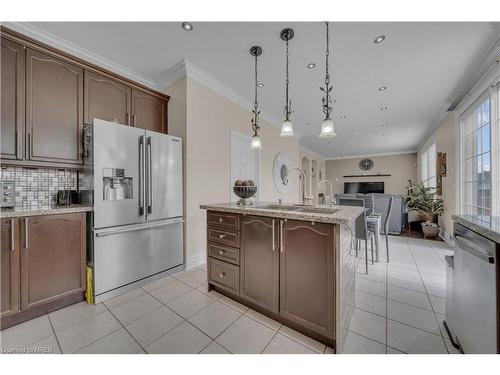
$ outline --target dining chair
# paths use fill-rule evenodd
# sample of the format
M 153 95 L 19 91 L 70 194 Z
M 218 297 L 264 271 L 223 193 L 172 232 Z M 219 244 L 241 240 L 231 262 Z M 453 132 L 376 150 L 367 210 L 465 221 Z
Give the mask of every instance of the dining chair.
M 363 209 L 363 213 L 356 219 L 355 224 L 356 252 L 356 256 L 358 256 L 358 250 L 360 246 L 361 241 L 364 240 L 365 244 L 365 264 L 366 274 L 368 274 L 368 240 L 370 240 L 371 248 L 371 262 L 373 265 L 374 259 L 374 250 L 373 245 L 374 233 L 368 230 L 367 226 L 366 213 Z M 338 205 L 343 206 L 354 206 L 361 207 L 365 208 L 365 202 L 363 198 L 340 198 L 338 201 Z
M 386 244 L 386 257 L 388 263 L 389 261 L 389 247 L 388 243 L 389 239 L 389 230 L 390 218 L 393 207 L 394 201 L 394 197 L 389 195 L 376 195 L 375 198 L 375 206 L 382 211 L 382 226 L 381 226 L 383 233 L 381 233 L 385 236 Z

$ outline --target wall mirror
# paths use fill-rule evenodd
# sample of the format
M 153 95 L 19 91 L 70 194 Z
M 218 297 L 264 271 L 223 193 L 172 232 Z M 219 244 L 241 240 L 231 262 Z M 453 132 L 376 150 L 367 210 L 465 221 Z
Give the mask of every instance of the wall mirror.
M 273 178 L 276 189 L 281 193 L 286 193 L 288 190 L 288 176 L 290 167 L 289 166 L 289 158 L 285 152 L 279 152 L 275 157 L 273 165 Z

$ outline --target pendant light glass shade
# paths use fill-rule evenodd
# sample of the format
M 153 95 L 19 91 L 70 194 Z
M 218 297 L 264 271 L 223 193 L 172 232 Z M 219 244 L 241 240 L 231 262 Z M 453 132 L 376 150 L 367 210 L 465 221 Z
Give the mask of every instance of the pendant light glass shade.
M 320 133 L 318 136 L 321 138 L 332 138 L 336 136 L 334 125 L 333 121 L 328 118 L 323 120 Z
M 262 149 L 262 145 L 261 140 L 259 136 L 260 135 L 255 134 L 252 138 L 251 143 L 251 149 L 258 149 L 258 150 Z
M 294 135 L 292 123 L 290 120 L 287 120 L 283 121 L 281 130 L 280 137 L 293 137 Z

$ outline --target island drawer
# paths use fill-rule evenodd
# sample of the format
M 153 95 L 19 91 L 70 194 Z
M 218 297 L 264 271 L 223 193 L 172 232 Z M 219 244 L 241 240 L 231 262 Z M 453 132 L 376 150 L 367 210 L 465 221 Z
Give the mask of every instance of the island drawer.
M 213 242 L 218 244 L 227 245 L 235 247 L 240 247 L 240 237 L 239 232 L 209 227 L 207 229 L 207 238 L 209 242 Z
M 239 267 L 231 264 L 214 259 L 209 256 L 207 264 L 208 282 L 223 289 L 225 289 L 234 294 L 239 295 Z
M 207 221 L 208 225 L 228 229 L 239 230 L 239 215 L 237 214 L 226 213 L 222 212 L 208 211 L 207 216 Z
M 208 243 L 208 255 L 212 257 L 218 258 L 218 259 L 230 262 L 234 264 L 239 265 L 240 255 L 240 251 L 238 248 L 234 248 L 227 246 L 212 243 Z

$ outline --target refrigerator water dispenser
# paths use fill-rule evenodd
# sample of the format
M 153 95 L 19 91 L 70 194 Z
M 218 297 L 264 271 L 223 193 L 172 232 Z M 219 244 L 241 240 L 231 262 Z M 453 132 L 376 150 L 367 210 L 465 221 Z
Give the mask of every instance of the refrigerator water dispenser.
M 109 168 L 103 168 L 103 200 L 106 201 L 114 200 L 133 199 L 133 178 L 128 176 L 127 170 L 123 169 Z

